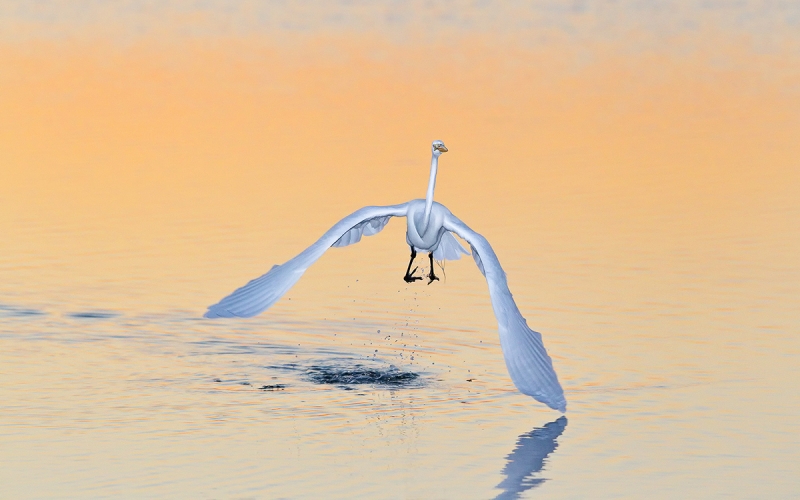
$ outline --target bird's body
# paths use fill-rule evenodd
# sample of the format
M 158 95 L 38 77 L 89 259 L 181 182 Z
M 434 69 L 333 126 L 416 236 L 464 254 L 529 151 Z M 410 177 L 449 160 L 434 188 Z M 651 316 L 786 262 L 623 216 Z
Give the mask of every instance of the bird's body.
M 457 218 L 444 206 L 433 201 L 433 196 L 439 155 L 447 150 L 441 141 L 435 141 L 432 146 L 431 174 L 426 199 L 419 199 L 398 205 L 365 207 L 342 219 L 313 244 L 294 258 L 281 265 L 277 265 L 264 275 L 249 282 L 209 308 L 204 317 L 252 317 L 267 309 L 289 290 L 312 264 L 330 247 L 344 247 L 360 241 L 361 237 L 373 235 L 381 231 L 392 217 L 406 217 L 407 227 L 406 240 L 411 249 L 411 259 L 404 279 L 409 283 L 421 279 L 410 269 L 417 252 L 428 252 L 431 260 L 429 284 L 438 279 L 433 272 L 433 260 L 455 260 L 468 253 L 453 236 L 454 233 L 470 245 L 475 262 L 488 283 L 493 309 L 498 322 L 501 345 L 508 370 L 514 383 L 520 391 L 562 412 L 566 410 L 566 400 L 539 333 L 530 329 L 515 303 L 508 287 L 505 273 L 488 241 Z
M 447 208 L 440 204 L 435 202 L 432 204 L 428 222 L 425 224 L 425 210 L 426 200 L 419 199 L 410 201 L 406 205 L 406 215 L 407 227 L 406 240 L 408 245 L 413 247 L 418 252 L 434 252 L 439 246 L 443 236 L 446 231 L 443 226 L 445 217 L 451 213 Z

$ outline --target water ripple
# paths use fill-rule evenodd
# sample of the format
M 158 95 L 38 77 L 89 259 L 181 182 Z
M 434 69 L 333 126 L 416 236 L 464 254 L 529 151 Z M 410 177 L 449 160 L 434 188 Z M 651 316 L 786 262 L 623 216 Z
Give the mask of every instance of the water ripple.
M 37 309 L 29 308 L 25 308 L 8 305 L 0 304 L 0 316 L 7 317 L 22 317 L 43 316 L 47 314 L 46 312 Z
M 118 317 L 120 314 L 115 312 L 109 311 L 78 311 L 80 312 L 68 313 L 67 316 L 76 319 L 109 319 Z

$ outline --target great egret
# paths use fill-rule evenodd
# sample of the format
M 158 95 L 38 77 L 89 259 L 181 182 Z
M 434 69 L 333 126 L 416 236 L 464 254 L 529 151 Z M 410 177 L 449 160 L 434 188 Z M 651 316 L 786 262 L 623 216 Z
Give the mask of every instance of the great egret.
M 267 309 L 283 296 L 300 278 L 306 270 L 331 247 L 344 247 L 360 241 L 361 237 L 373 235 L 381 231 L 392 217 L 407 217 L 406 241 L 411 248 L 411 259 L 404 278 L 408 283 L 421 279 L 410 269 L 417 252 L 428 252 L 431 263 L 428 284 L 437 279 L 433 271 L 433 260 L 455 260 L 468 253 L 452 235 L 454 233 L 470 244 L 474 260 L 487 281 L 493 308 L 498 323 L 501 345 L 508 371 L 514 383 L 519 390 L 554 409 L 565 412 L 566 400 L 539 333 L 530 329 L 515 303 L 508 287 L 505 273 L 488 241 L 457 218 L 445 206 L 433 201 L 439 156 L 448 151 L 442 141 L 433 141 L 429 184 L 425 200 L 417 199 L 398 205 L 365 207 L 342 219 L 313 244 L 294 258 L 281 265 L 275 265 L 264 275 L 251 281 L 207 309 L 205 318 L 234 317 L 252 317 Z

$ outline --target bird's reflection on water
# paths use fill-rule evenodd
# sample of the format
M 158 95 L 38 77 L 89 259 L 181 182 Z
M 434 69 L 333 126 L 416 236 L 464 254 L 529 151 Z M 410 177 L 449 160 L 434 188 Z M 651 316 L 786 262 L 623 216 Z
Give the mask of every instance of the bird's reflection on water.
M 568 422 L 567 417 L 563 416 L 558 419 L 547 424 L 541 428 L 536 428 L 531 431 L 520 436 L 513 451 L 507 457 L 507 463 L 501 472 L 506 478 L 495 487 L 505 490 L 495 498 L 505 500 L 519 498 L 520 494 L 543 483 L 547 479 L 541 478 L 531 478 L 532 475 L 542 470 L 545 460 L 558 446 L 556 440 L 563 432 Z

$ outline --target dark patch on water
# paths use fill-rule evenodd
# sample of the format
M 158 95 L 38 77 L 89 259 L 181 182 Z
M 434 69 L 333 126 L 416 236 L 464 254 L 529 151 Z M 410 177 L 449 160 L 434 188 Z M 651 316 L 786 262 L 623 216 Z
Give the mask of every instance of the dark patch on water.
M 328 365 L 330 366 L 317 365 L 309 367 L 306 373 L 308 377 L 313 383 L 346 386 L 351 385 L 366 384 L 389 387 L 408 387 L 418 385 L 420 374 L 400 370 L 393 366 L 383 367 L 367 366 L 359 363 L 347 366 Z
M 259 390 L 266 391 L 270 391 L 283 390 L 287 387 L 286 386 L 285 384 L 276 384 L 272 385 L 264 385 L 261 387 L 259 387 Z
M 69 313 L 68 316 L 72 318 L 79 319 L 108 319 L 117 317 L 120 315 L 117 313 L 105 311 L 83 311 L 81 312 Z

